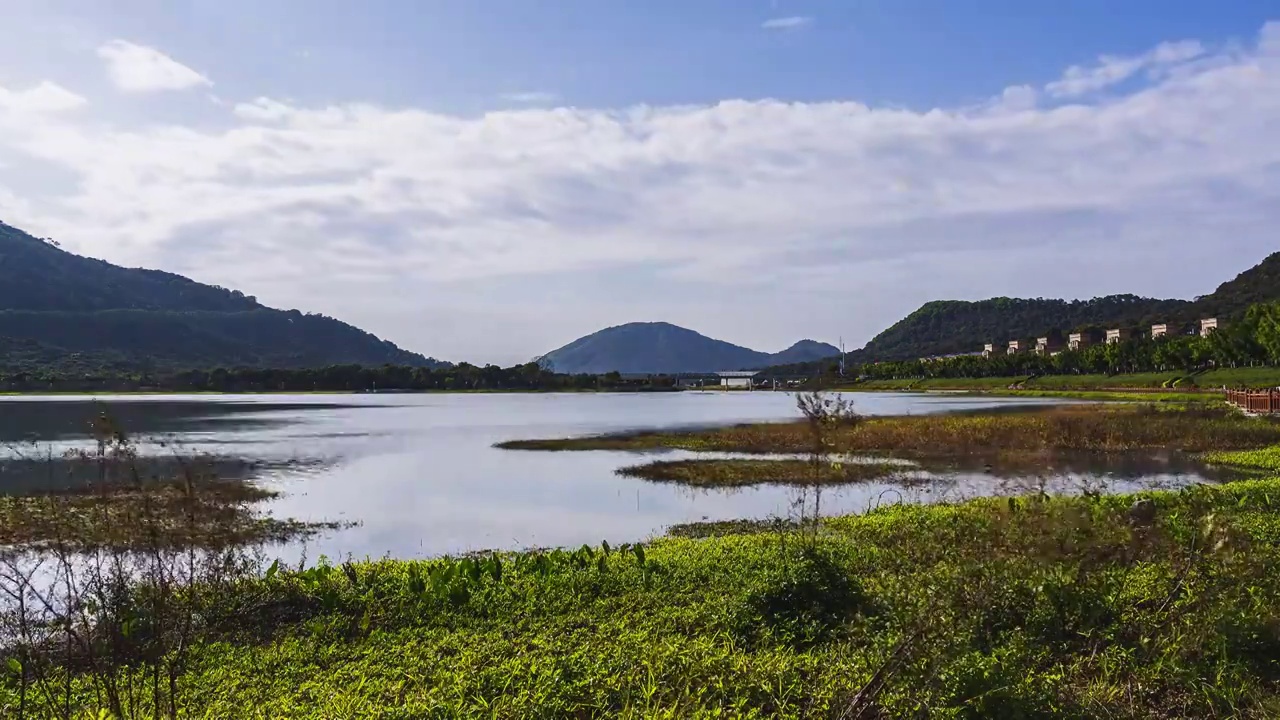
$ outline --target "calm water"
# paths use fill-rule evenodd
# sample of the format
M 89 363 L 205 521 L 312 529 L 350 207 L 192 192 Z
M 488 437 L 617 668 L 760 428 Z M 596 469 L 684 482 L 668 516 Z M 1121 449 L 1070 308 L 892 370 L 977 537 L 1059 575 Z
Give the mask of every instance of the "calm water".
M 493 443 L 510 439 L 583 435 L 637 429 L 787 420 L 797 417 L 793 396 L 782 392 L 741 393 L 283 396 L 205 397 L 51 398 L 0 398 L 0 475 L 0 493 L 55 483 L 37 456 L 85 446 L 87 422 L 104 409 L 135 435 L 148 438 L 143 452 L 163 456 L 178 447 L 223 458 L 225 470 L 254 477 L 285 492 L 269 509 L 281 517 L 359 522 L 358 526 L 308 541 L 307 556 L 419 556 L 471 550 L 631 541 L 662 533 L 671 523 L 789 514 L 796 491 L 773 486 L 729 491 L 703 491 L 615 476 L 616 468 L 648 459 L 643 454 L 612 452 L 537 453 L 493 449 Z M 1173 486 L 1203 479 L 1196 467 L 1174 457 L 1150 463 L 1063 462 L 1039 480 L 1058 490 L 1103 485 L 1114 491 L 1154 485 Z M 1008 483 L 974 469 L 938 478 L 924 487 L 908 488 L 886 482 L 823 491 L 823 512 L 860 511 L 878 503 L 966 497 L 1005 490 Z M 1029 399 L 894 394 L 856 394 L 856 409 L 865 414 L 919 414 L 1044 403 Z M 671 452 L 662 457 L 677 458 L 688 454 Z

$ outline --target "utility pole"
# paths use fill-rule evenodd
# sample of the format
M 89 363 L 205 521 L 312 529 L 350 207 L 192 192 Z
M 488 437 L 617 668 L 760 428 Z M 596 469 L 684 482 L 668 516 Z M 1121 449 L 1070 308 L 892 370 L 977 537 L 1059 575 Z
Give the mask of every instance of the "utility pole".
M 846 355 L 842 335 L 839 341 L 840 351 L 839 374 L 842 379 L 845 375 L 845 357 Z

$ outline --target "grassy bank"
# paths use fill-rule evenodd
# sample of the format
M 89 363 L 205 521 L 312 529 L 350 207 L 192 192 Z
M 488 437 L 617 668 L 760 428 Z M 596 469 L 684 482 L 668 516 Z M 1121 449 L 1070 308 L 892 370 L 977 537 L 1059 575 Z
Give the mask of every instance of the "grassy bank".
M 1264 420 L 1249 419 L 1224 409 L 1159 409 L 1149 406 L 1119 406 L 1111 407 L 1063 407 L 1016 413 L 871 417 L 852 425 L 832 427 L 826 434 L 826 447 L 829 452 L 887 454 L 918 457 L 1075 451 L 1120 452 L 1147 449 L 1174 449 L 1186 452 L 1255 449 L 1280 442 L 1280 424 Z M 666 448 L 743 453 L 808 453 L 814 445 L 808 422 L 745 425 L 716 429 L 677 432 L 647 432 L 595 437 L 508 441 L 498 446 L 507 449 L 534 450 L 638 450 Z
M 537 718 L 570 717 L 946 718 L 1085 717 L 1139 718 L 1275 716 L 1280 704 L 1280 480 L 1145 495 L 1150 506 L 1127 497 L 983 500 L 952 506 L 903 506 L 826 522 L 818 533 L 778 532 L 658 541 L 645 548 L 586 548 L 573 552 L 507 554 L 478 560 L 380 561 L 272 573 L 228 587 L 208 610 L 176 692 L 184 717 L 254 717 Z M 0 707 L 10 714 L 23 702 L 30 717 L 60 717 L 64 701 L 76 718 L 102 706 L 101 678 L 76 671 L 65 686 L 57 666 L 45 669 L 50 698 L 19 668 L 0 678 Z M 122 703 L 129 712 L 150 716 L 146 693 Z M 151 662 L 143 660 L 113 672 L 147 678 Z

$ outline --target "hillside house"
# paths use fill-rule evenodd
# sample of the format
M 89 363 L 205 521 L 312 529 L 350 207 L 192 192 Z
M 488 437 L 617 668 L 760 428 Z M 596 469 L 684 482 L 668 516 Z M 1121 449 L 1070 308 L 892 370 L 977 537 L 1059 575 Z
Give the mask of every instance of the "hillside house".
M 1153 324 L 1151 327 L 1151 337 L 1154 339 L 1168 335 L 1169 327 L 1165 322 L 1160 324 Z
M 1131 331 L 1126 328 L 1116 328 L 1107 330 L 1106 335 L 1106 344 L 1113 344 L 1122 342 L 1129 339 L 1131 335 Z
M 1207 336 L 1218 328 L 1218 318 L 1208 318 L 1200 320 L 1200 336 L 1203 337 Z
M 1062 345 L 1060 338 L 1052 336 L 1037 338 L 1035 349 L 1035 353 L 1039 355 L 1054 355 L 1061 351 Z
M 1068 348 L 1074 351 L 1078 351 L 1093 344 L 1094 339 L 1090 333 L 1082 332 L 1071 333 L 1068 337 Z
M 1012 355 L 1022 352 L 1024 348 L 1024 343 L 1019 340 L 1010 340 L 1007 349 L 1007 354 Z
M 983 346 L 983 350 L 981 354 L 984 358 L 989 358 L 994 355 L 996 351 L 994 343 L 987 343 Z

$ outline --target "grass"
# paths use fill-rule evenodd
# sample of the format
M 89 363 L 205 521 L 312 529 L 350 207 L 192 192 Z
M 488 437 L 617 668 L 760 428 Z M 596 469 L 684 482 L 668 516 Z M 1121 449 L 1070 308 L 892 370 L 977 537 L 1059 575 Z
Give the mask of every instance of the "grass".
M 954 378 L 928 378 L 881 380 L 869 380 L 850 387 L 850 388 L 869 391 L 890 390 L 925 390 L 942 389 L 965 390 L 1003 390 L 1022 383 L 1026 380 L 1026 376 L 1014 377 Z
M 918 457 L 1074 451 L 1111 452 L 1158 449 L 1190 452 L 1255 449 L 1280 442 L 1280 424 L 1265 420 L 1251 419 L 1219 408 L 1165 409 L 1147 406 L 1065 407 L 1023 412 L 882 417 L 868 418 L 858 424 L 831 430 L 828 440 L 830 453 L 876 453 Z M 637 450 L 666 448 L 743 453 L 808 453 L 813 443 L 806 422 L 744 425 L 726 428 L 680 432 L 649 432 L 578 438 L 507 441 L 497 447 L 526 450 Z
M 1187 374 L 1179 372 L 1154 372 L 1152 373 L 1138 373 L 1110 376 L 1101 374 L 1089 375 L 1047 375 L 1037 377 L 1028 383 L 1028 387 L 1046 389 L 1169 389 L 1179 380 L 1185 378 Z
M 1165 405 L 1182 405 L 1220 407 L 1225 406 L 1225 401 L 1221 395 L 1208 393 L 1179 391 L 1095 390 L 1050 390 L 1034 388 L 990 393 L 1020 397 L 1034 397 L 1076 399 L 1103 402 L 1154 403 Z
M 178 687 L 183 716 L 229 718 L 591 718 L 890 718 L 1067 718 L 1274 717 L 1280 702 L 1280 479 L 1143 495 L 1151 514 L 1136 522 L 1133 497 L 1006 498 L 940 506 L 897 506 L 828 522 L 815 537 L 784 531 L 657 541 L 647 546 L 507 554 L 479 559 L 363 562 L 270 572 L 218 594 Z M 91 716 L 101 704 L 84 675 L 52 673 L 52 686 L 70 688 L 69 716 Z M 19 706 L 21 668 L 0 677 L 0 715 Z M 30 717 L 62 717 L 62 708 L 33 690 L 25 699 Z M 150 717 L 145 695 L 127 711 Z M 146 662 L 117 672 L 147 675 Z
M 671 482 L 697 487 L 737 487 L 763 484 L 802 485 L 846 484 L 901 477 L 904 469 L 901 465 L 882 463 L 817 463 L 807 460 L 700 459 L 695 460 L 657 461 L 621 468 L 617 474 L 658 482 Z
M 1280 368 L 1272 367 L 1248 367 L 1244 368 L 1227 368 L 1208 371 L 1194 377 L 1197 384 L 1205 388 L 1218 388 L 1222 387 L 1233 388 L 1243 387 L 1256 388 L 1280 387 Z

